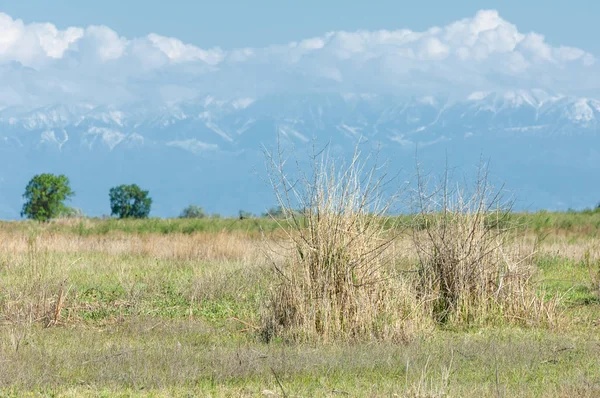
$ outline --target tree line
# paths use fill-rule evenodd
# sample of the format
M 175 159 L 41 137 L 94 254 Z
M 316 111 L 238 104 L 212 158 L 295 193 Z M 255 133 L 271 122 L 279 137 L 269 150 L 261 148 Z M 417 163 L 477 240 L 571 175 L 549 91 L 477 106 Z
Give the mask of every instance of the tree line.
M 59 217 L 77 215 L 77 211 L 65 205 L 66 201 L 70 200 L 75 194 L 70 185 L 69 179 L 64 175 L 57 175 L 47 173 L 34 176 L 27 185 L 23 196 L 25 200 L 20 216 L 43 222 Z M 150 213 L 152 201 L 148 190 L 144 190 L 135 184 L 123 185 L 110 188 L 109 193 L 111 215 L 120 218 L 147 218 Z M 208 216 L 202 207 L 195 205 L 190 205 L 181 212 L 179 218 L 204 218 Z M 273 207 L 261 215 L 265 217 L 281 217 L 283 213 L 282 207 Z M 239 214 L 239 219 L 254 218 L 254 214 L 240 209 Z M 217 219 L 220 215 L 211 215 Z
M 75 195 L 70 186 L 69 179 L 64 175 L 57 175 L 47 173 L 34 176 L 27 185 L 23 196 L 25 200 L 20 216 L 39 221 L 45 221 L 62 216 L 76 215 L 73 209 L 66 206 L 65 202 Z M 148 190 L 144 190 L 135 184 L 123 184 L 109 189 L 109 195 L 111 215 L 120 218 L 147 218 L 150 213 L 152 201 Z M 191 205 L 183 210 L 179 218 L 203 218 L 208 217 L 201 206 Z M 281 206 L 277 206 L 266 211 L 262 216 L 276 218 L 284 217 L 285 213 Z M 254 214 L 240 209 L 239 214 L 239 219 L 254 218 Z M 596 211 L 600 211 L 600 203 L 596 206 Z M 298 210 L 298 213 L 302 214 L 304 210 Z M 211 216 L 218 218 L 219 214 Z
M 46 221 L 69 213 L 69 209 L 64 203 L 75 195 L 74 191 L 71 189 L 69 179 L 64 175 L 57 175 L 47 173 L 34 176 L 27 185 L 23 196 L 25 200 L 20 216 L 39 221 Z M 135 184 L 117 186 L 110 189 L 109 194 L 111 216 L 116 216 L 120 218 L 147 218 L 151 210 L 152 200 L 149 195 L 149 191 L 142 189 Z

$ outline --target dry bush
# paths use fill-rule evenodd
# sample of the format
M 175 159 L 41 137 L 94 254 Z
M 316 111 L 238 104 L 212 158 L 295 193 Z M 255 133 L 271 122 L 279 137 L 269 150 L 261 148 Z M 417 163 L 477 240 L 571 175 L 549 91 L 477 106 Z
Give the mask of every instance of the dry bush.
M 21 258 L 22 263 L 10 264 L 5 266 L 21 270 L 24 275 L 16 284 L 0 279 L 0 325 L 7 324 L 13 327 L 29 326 L 39 322 L 47 327 L 60 324 L 63 313 L 69 293 L 69 288 L 66 280 L 61 280 L 54 274 L 48 260 L 47 251 L 40 250 L 37 236 L 30 236 L 27 242 L 27 254 Z
M 391 278 L 390 267 L 394 260 L 391 247 L 400 230 L 393 218 L 386 215 L 397 196 L 391 194 L 385 201 L 382 193 L 387 184 L 385 172 L 380 177 L 376 166 L 368 167 L 369 158 L 361 162 L 358 149 L 348 165 L 338 165 L 324 152 L 311 158 L 312 173 L 308 176 L 299 171 L 299 176 L 292 181 L 285 172 L 286 163 L 280 150 L 276 156 L 267 153 L 269 176 L 283 214 L 279 221 L 288 233 L 290 246 L 283 246 L 278 254 L 282 261 L 272 258 L 278 278 L 264 313 L 264 337 L 281 336 L 298 340 L 346 341 L 358 339 L 404 339 L 413 322 L 407 320 L 414 315 L 415 296 L 406 292 L 409 287 L 399 279 Z
M 460 324 L 483 323 L 498 319 L 521 322 L 537 322 L 551 320 L 556 302 L 546 302 L 536 294 L 536 287 L 533 281 L 535 247 L 526 243 L 517 225 L 511 224 L 509 217 L 512 207 L 512 201 L 503 199 L 502 190 L 495 190 L 489 183 L 487 168 L 482 165 L 479 169 L 477 179 L 471 188 L 452 188 L 448 175 L 431 189 L 429 181 L 418 172 L 418 186 L 412 199 L 416 216 L 413 231 L 413 241 L 418 253 L 420 262 L 418 283 L 421 299 L 428 303 L 427 310 L 437 322 Z
M 584 252 L 583 263 L 589 271 L 591 288 L 595 295 L 600 299 L 600 259 L 593 259 L 589 248 Z

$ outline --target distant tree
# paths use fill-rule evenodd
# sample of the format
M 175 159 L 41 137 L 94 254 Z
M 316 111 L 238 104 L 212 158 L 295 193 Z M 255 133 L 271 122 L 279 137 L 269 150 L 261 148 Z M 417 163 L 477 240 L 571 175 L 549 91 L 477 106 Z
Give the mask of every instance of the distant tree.
M 276 206 L 267 210 L 266 212 L 262 213 L 262 217 L 283 218 L 288 216 L 301 217 L 306 215 L 307 210 L 306 208 L 290 209 L 285 209 L 281 206 Z
M 81 209 L 72 207 L 65 207 L 64 209 L 59 215 L 60 218 L 81 218 L 85 217 L 85 215 Z
M 239 210 L 239 219 L 241 220 L 243 219 L 254 218 L 254 214 L 253 214 L 250 212 L 242 210 Z
M 206 213 L 205 213 L 203 208 L 199 206 L 195 205 L 189 205 L 188 207 L 184 208 L 181 214 L 180 213 L 180 218 L 204 218 L 206 217 Z
M 285 216 L 284 210 L 283 210 L 282 206 L 277 206 L 269 209 L 264 213 L 261 216 L 266 217 L 281 218 Z
M 149 192 L 141 189 L 135 184 L 129 185 L 121 185 L 110 189 L 109 195 L 110 199 L 111 215 L 115 215 L 121 218 L 147 218 L 150 212 L 152 200 L 148 195 Z
M 69 179 L 63 175 L 41 174 L 35 176 L 31 179 L 26 187 L 24 195 L 25 202 L 21 212 L 21 216 L 40 221 L 45 221 L 57 217 L 66 211 L 66 207 L 63 203 L 75 194 L 71 189 L 69 183 Z

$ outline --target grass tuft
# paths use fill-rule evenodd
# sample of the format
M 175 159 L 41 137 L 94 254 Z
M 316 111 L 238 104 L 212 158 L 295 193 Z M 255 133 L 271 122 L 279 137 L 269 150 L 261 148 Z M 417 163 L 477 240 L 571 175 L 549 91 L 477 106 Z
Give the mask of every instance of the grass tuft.
M 385 176 L 376 176 L 377 167 L 368 167 L 366 161 L 360 162 L 358 150 L 349 164 L 337 164 L 325 154 L 313 157 L 312 174 L 308 177 L 302 174 L 296 182 L 288 179 L 280 152 L 277 158 L 268 154 L 271 182 L 284 215 L 279 221 L 287 232 L 290 245 L 284 248 L 281 261 L 274 260 L 277 281 L 264 314 L 264 336 L 267 340 L 277 335 L 296 340 L 345 341 L 358 340 L 405 340 L 407 333 L 407 318 L 413 315 L 416 302 L 407 291 L 409 287 L 401 280 L 392 278 L 389 271 L 394 259 L 391 248 L 400 230 L 387 213 L 397 196 L 384 201 L 381 192 L 385 183 Z
M 534 273 L 535 245 L 524 244 L 522 229 L 510 222 L 511 202 L 503 199 L 501 190 L 496 191 L 489 183 L 487 169 L 481 166 L 473 188 L 453 188 L 447 176 L 430 191 L 427 181 L 420 176 L 414 202 L 419 228 L 413 228 L 413 241 L 419 257 L 419 291 L 422 299 L 428 303 L 428 310 L 437 322 L 458 325 L 483 324 L 499 320 L 520 323 L 538 323 L 553 320 L 557 300 L 544 301 L 537 293 L 533 277 Z

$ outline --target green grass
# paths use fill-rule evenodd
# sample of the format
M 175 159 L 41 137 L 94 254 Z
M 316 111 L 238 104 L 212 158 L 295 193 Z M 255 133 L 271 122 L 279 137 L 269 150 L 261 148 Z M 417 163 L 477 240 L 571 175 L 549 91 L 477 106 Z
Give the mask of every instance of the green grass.
M 420 391 L 423 396 L 497 396 L 550 396 L 573 393 L 579 389 L 593 394 L 600 392 L 598 336 L 572 332 L 567 336 L 547 331 L 530 331 L 517 329 L 483 330 L 472 333 L 439 332 L 405 345 L 376 344 L 341 346 L 292 346 L 280 343 L 265 345 L 248 339 L 226 340 L 213 339 L 218 330 L 197 321 L 158 322 L 141 318 L 131 318 L 126 322 L 103 328 L 57 328 L 32 330 L 18 351 L 3 350 L 3 371 L 0 375 L 0 385 L 6 386 L 4 392 L 18 395 L 33 391 L 45 394 L 90 395 L 103 391 L 107 394 L 146 395 L 151 394 L 185 396 L 191 394 L 223 396 L 260 396 L 266 390 L 298 396 L 334 396 L 345 393 L 354 396 L 389 396 L 394 394 L 415 396 Z
M 573 306 L 597 304 L 600 303 L 599 298 L 591 277 L 589 264 L 582 260 L 576 260 L 559 256 L 544 255 L 538 260 L 537 264 L 541 272 L 541 281 L 540 285 L 544 291 L 555 292 L 562 297 L 563 304 L 567 306 Z
M 567 212 L 553 212 L 541 211 L 533 213 L 520 213 L 513 216 L 519 219 L 523 225 L 525 225 L 532 229 L 541 231 L 556 230 L 560 230 L 577 234 L 592 234 L 597 236 L 600 229 L 600 210 L 587 210 L 580 212 L 571 211 Z
M 14 222 L 0 221 L 0 228 L 4 230 L 23 231 L 35 231 L 66 232 L 82 236 L 97 235 L 103 235 L 120 232 L 127 234 L 190 234 L 200 232 L 232 232 L 236 231 L 248 233 L 258 233 L 262 231 L 271 232 L 279 228 L 278 223 L 270 218 L 254 218 L 244 219 L 232 218 L 170 219 L 152 218 L 140 220 L 136 219 L 117 219 L 113 218 L 105 219 L 86 218 L 84 219 L 75 219 L 57 220 L 44 224 L 40 224 L 34 221 Z
M 536 262 L 539 271 L 536 277 L 541 291 L 562 297 L 557 323 L 548 327 L 520 327 L 496 325 L 453 330 L 439 328 L 419 335 L 404 344 L 378 343 L 323 343 L 301 344 L 274 339 L 270 344 L 264 343 L 258 330 L 262 300 L 268 292 L 271 268 L 259 249 L 261 241 L 258 226 L 275 231 L 277 225 L 267 220 L 148 220 L 144 221 L 86 220 L 83 233 L 77 224 L 0 223 L 0 396 L 268 396 L 268 391 L 281 396 L 452 396 L 457 397 L 510 396 L 541 397 L 554 396 L 600 396 L 600 303 L 593 282 L 593 270 L 600 255 L 591 229 L 597 213 L 588 220 L 579 215 L 552 213 L 540 228 L 548 228 L 549 237 L 542 241 Z M 52 313 L 63 285 L 66 299 L 58 324 L 47 327 L 47 318 L 36 320 L 37 314 Z M 185 226 L 205 227 L 198 237 L 186 233 Z M 561 216 L 572 221 L 570 227 L 559 228 Z M 525 215 L 533 221 L 542 215 Z
M 0 221 L 0 229 L 8 231 L 36 231 L 67 232 L 82 236 L 99 235 L 119 232 L 127 234 L 190 234 L 200 232 L 240 232 L 249 233 L 272 232 L 281 228 L 280 222 L 269 217 L 258 217 L 243 219 L 233 218 L 171 219 L 151 218 L 142 220 L 130 219 L 123 220 L 112 218 L 105 219 L 91 218 L 57 220 L 42 224 L 33 221 L 21 222 L 14 222 Z M 538 232 L 553 232 L 560 231 L 580 235 L 590 235 L 597 236 L 600 231 L 600 210 L 588 210 L 579 212 L 572 211 L 566 212 L 556 212 L 540 211 L 532 213 L 511 213 L 501 222 L 513 224 Z M 385 221 L 403 227 L 414 225 L 412 216 L 403 215 Z

